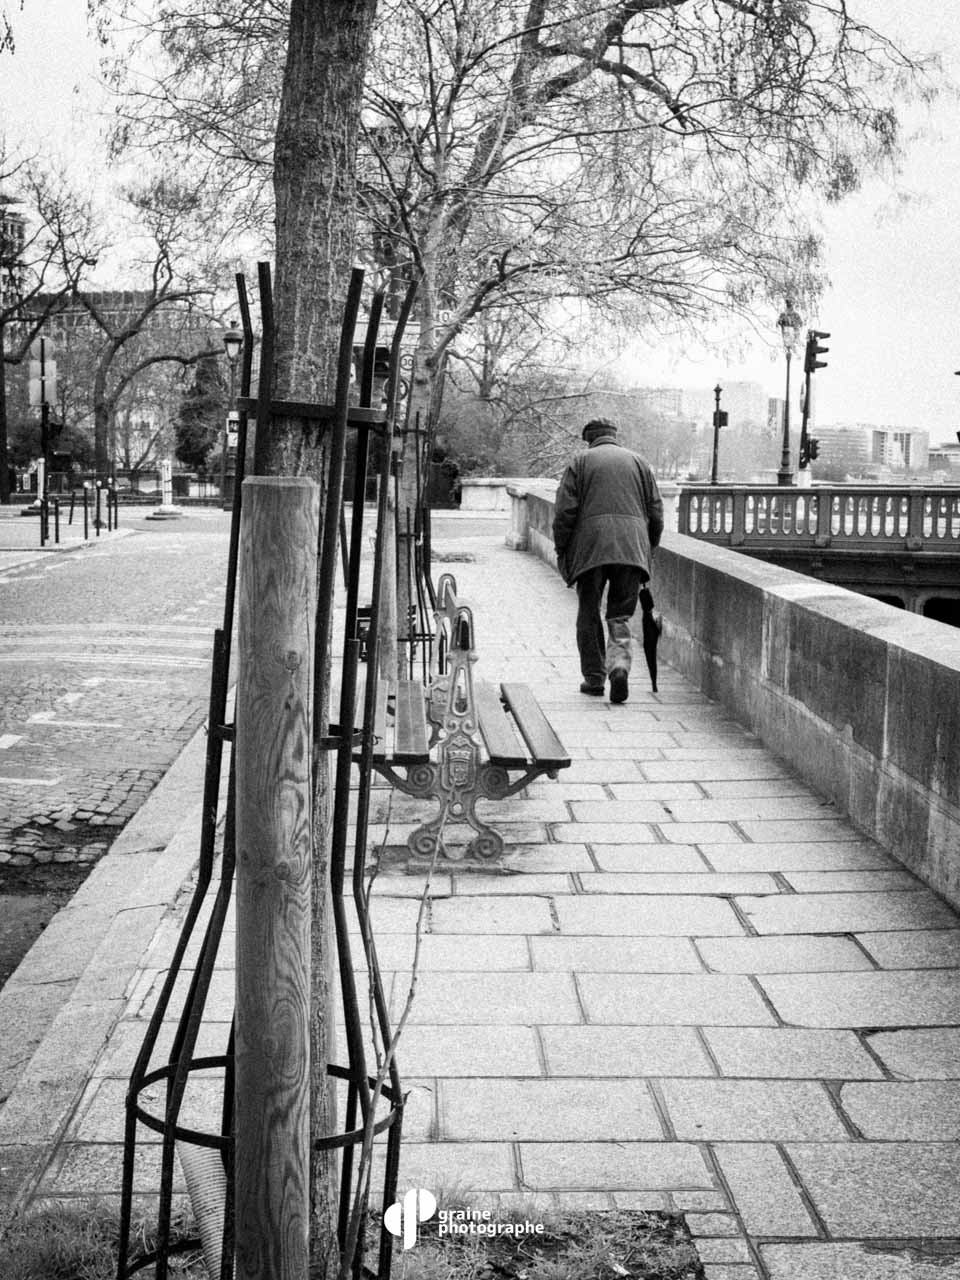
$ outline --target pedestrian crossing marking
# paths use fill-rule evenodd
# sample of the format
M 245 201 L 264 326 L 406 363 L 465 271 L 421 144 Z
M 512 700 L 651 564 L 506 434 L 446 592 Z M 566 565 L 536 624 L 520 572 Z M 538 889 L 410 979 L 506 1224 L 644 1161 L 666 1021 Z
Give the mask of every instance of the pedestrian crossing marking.
M 47 725 L 59 727 L 82 728 L 96 728 L 125 729 L 126 725 L 113 722 L 98 722 L 90 720 L 63 720 L 54 718 L 56 713 L 50 711 L 36 712 L 28 718 L 27 724 L 38 725 Z
M 82 682 L 86 686 L 97 687 L 105 683 L 116 684 L 156 684 L 161 682 L 155 679 L 151 679 L 143 677 L 102 676 L 85 678 Z
M 54 662 L 93 665 L 127 665 L 173 669 L 205 669 L 209 667 L 209 659 L 189 658 L 175 655 L 165 656 L 138 653 L 116 654 L 90 653 L 72 653 L 60 651 L 47 651 L 26 650 L 0 653 L 0 664 L 38 662 Z

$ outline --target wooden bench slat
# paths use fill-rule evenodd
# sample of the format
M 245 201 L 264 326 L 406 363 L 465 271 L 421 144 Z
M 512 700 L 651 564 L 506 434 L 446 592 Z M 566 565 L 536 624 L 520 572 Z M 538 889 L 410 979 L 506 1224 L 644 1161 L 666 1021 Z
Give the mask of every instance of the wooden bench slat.
M 474 681 L 474 696 L 481 734 L 491 763 L 506 768 L 525 768 L 527 764 L 526 752 L 516 736 L 496 688 L 487 682 Z
M 560 740 L 527 685 L 503 682 L 500 687 L 502 695 L 510 710 L 530 751 L 531 756 L 537 764 L 549 768 L 560 768 L 569 767 L 571 760 Z
M 397 683 L 395 694 L 395 737 L 394 758 L 398 764 L 425 763 L 429 758 L 429 751 L 425 712 L 425 695 L 422 681 L 402 681 Z

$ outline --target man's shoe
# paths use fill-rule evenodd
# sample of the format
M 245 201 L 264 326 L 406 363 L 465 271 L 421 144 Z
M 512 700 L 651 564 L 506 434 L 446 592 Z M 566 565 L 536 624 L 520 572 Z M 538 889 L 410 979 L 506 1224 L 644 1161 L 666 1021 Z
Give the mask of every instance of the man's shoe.
M 628 697 L 628 674 L 625 669 L 617 668 L 610 673 L 610 703 L 617 704 L 625 702 Z
M 584 694 L 595 696 L 602 696 L 604 692 L 604 683 L 596 684 L 587 681 L 583 681 L 580 686 L 580 692 Z

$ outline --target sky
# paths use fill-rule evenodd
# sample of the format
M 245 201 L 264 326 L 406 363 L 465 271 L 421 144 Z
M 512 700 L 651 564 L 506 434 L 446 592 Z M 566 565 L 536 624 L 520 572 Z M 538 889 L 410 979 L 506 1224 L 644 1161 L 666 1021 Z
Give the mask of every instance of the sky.
M 919 108 L 907 112 L 908 133 L 921 132 L 909 142 L 901 174 L 894 180 L 871 179 L 858 194 L 828 212 L 824 228 L 827 270 L 832 282 L 815 315 L 803 317 L 806 326 L 830 331 L 828 367 L 816 373 L 817 417 L 821 424 L 861 422 L 929 430 L 932 443 L 954 439 L 960 423 L 960 323 L 960 96 L 945 92 L 929 112 Z M 86 0 L 27 0 L 24 12 L 15 15 L 18 46 L 15 56 L 0 55 L 0 134 L 10 143 L 19 140 L 89 172 L 98 134 L 97 111 L 107 101 L 96 87 L 97 49 L 86 30 Z M 741 363 L 690 346 L 637 351 L 618 363 L 617 373 L 645 384 L 696 388 L 742 380 L 756 380 L 772 397 L 784 394 L 784 363 L 775 314 L 771 311 L 769 343 L 759 341 Z M 941 54 L 949 80 L 960 86 L 960 4 L 955 0 L 859 0 L 859 8 L 871 23 L 913 52 Z
M 859 193 L 827 211 L 824 229 L 827 274 L 832 282 L 814 315 L 803 316 L 805 326 L 829 332 L 827 367 L 816 374 L 816 419 L 823 425 L 865 423 L 929 429 L 932 444 L 955 439 L 960 421 L 960 279 L 960 99 L 947 92 L 930 108 L 907 109 L 905 134 L 921 133 L 908 144 L 901 172 L 893 179 L 870 179 Z M 776 322 L 779 311 L 771 311 L 769 347 L 758 343 L 751 357 L 738 365 L 690 347 L 677 353 L 643 351 L 622 366 L 649 382 L 694 387 L 739 380 L 758 381 L 771 396 L 784 395 L 785 362 Z M 859 10 L 877 29 L 897 39 L 908 52 L 940 54 L 949 81 L 960 87 L 960 2 L 950 0 L 861 0 Z

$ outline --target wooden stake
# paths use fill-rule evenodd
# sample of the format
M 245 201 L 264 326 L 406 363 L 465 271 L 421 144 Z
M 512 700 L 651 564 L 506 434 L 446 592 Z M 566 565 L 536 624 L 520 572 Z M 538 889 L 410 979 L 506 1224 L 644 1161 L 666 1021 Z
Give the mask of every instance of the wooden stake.
M 319 488 L 308 477 L 256 477 L 244 481 L 240 557 L 237 712 L 236 717 L 237 830 L 236 1079 L 236 1280 L 307 1280 L 309 1252 L 309 1164 L 311 892 L 311 721 Z

